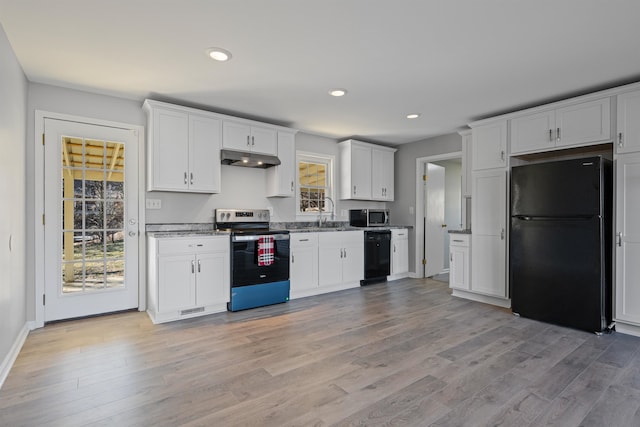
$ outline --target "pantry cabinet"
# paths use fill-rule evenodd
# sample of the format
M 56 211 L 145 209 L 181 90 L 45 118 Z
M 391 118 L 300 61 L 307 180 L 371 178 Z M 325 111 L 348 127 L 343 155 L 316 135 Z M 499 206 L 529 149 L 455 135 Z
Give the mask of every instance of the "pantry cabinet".
M 472 217 L 473 230 L 471 243 L 471 251 L 473 262 L 471 268 L 471 282 L 470 291 L 498 298 L 507 298 L 506 266 L 507 244 L 507 171 L 503 169 L 489 171 L 475 172 L 473 179 Z
M 507 164 L 507 120 L 500 120 L 480 125 L 472 129 L 472 165 L 474 171 L 499 168 L 504 168 Z
M 292 299 L 317 294 L 319 285 L 318 266 L 318 255 L 319 251 L 318 242 L 318 233 L 301 232 L 297 233 L 292 232 L 290 235 L 290 295 Z
M 295 196 L 296 163 L 295 156 L 295 134 L 286 132 L 277 131 L 277 155 L 282 164 L 266 169 L 267 197 L 291 197 Z
M 149 286 L 148 290 L 149 300 L 148 312 L 153 322 L 158 323 L 212 313 L 226 310 L 226 304 L 229 300 L 230 290 L 230 248 L 228 236 L 209 236 L 205 237 L 183 237 L 179 238 L 169 237 L 160 238 L 150 237 L 148 241 L 149 270 L 148 274 Z
M 354 140 L 347 140 L 339 143 L 340 157 L 340 199 L 394 201 L 394 157 L 395 149 Z
M 580 146 L 611 141 L 611 127 L 610 96 L 605 98 L 573 104 L 558 108 L 536 112 L 511 119 L 511 155 L 545 151 L 576 146 Z
M 165 104 L 147 100 L 144 105 L 148 118 L 148 174 L 147 187 L 149 191 L 173 191 L 203 193 L 220 193 L 220 158 L 219 154 L 221 143 L 221 120 L 177 107 L 169 107 Z
M 277 131 L 269 128 L 251 125 L 244 122 L 225 120 L 223 124 L 222 141 L 223 148 L 239 151 L 252 152 L 273 155 L 277 155 L 278 144 L 277 135 Z
M 640 263 L 640 223 L 638 219 L 640 215 L 640 153 L 621 155 L 616 161 L 616 185 L 617 191 L 616 198 L 617 202 L 616 213 L 616 269 L 616 308 L 615 317 L 617 324 L 628 323 L 640 329 Z M 636 328 L 635 335 L 639 334 L 640 330 Z
M 640 90 L 636 90 L 617 95 L 617 133 L 615 141 L 616 151 L 619 154 L 638 152 L 640 151 Z
M 408 229 L 391 229 L 391 273 L 388 279 L 393 280 L 403 278 L 408 276 Z
M 364 231 L 337 231 L 335 232 L 323 232 L 319 233 L 319 260 L 318 264 L 319 272 L 319 286 L 331 289 L 359 286 L 360 280 L 364 279 Z

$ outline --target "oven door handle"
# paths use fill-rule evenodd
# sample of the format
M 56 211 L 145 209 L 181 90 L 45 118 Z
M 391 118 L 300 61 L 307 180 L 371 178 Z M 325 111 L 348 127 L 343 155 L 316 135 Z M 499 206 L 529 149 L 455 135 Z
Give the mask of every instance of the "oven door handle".
M 252 241 L 256 241 L 262 236 L 268 236 L 273 237 L 274 240 L 289 240 L 290 238 L 289 234 L 267 234 L 263 235 L 251 235 L 233 236 L 232 238 L 232 242 Z

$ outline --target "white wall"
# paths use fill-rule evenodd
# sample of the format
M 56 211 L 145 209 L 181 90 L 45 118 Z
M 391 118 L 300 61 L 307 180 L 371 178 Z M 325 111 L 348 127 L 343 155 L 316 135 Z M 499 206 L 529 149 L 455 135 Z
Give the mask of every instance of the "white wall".
M 0 159 L 0 366 L 5 361 L 12 347 L 24 329 L 27 321 L 26 309 L 25 252 L 26 243 L 25 228 L 25 140 L 28 86 L 24 73 L 16 58 L 3 30 L 0 25 L 0 145 L 2 152 Z
M 410 225 L 414 227 L 409 233 L 409 270 L 415 272 L 415 235 L 416 219 L 415 215 L 416 199 L 416 158 L 433 156 L 461 151 L 462 143 L 461 136 L 456 133 L 436 137 L 398 146 L 395 158 L 395 202 L 390 204 L 391 216 L 394 223 L 399 224 Z

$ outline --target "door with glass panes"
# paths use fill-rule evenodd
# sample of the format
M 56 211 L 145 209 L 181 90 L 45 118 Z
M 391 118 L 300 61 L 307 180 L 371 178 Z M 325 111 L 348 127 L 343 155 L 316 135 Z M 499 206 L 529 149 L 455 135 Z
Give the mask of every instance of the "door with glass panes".
M 124 310 L 138 307 L 138 244 L 139 234 L 138 225 L 137 134 L 132 130 L 45 118 L 45 201 L 45 321 L 73 318 Z

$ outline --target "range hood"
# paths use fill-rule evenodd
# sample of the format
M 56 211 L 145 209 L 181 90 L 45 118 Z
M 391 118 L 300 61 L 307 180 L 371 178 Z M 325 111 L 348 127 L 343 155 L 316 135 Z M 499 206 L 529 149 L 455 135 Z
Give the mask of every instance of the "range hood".
M 221 152 L 221 163 L 227 165 L 241 166 L 255 168 L 267 168 L 281 164 L 280 160 L 275 156 L 257 153 L 243 152 L 223 149 Z

